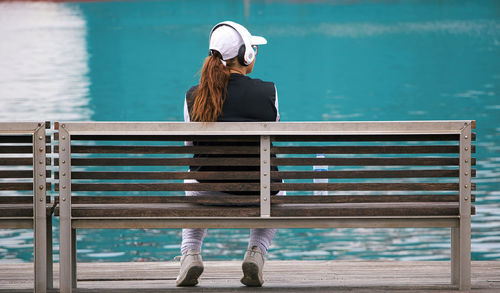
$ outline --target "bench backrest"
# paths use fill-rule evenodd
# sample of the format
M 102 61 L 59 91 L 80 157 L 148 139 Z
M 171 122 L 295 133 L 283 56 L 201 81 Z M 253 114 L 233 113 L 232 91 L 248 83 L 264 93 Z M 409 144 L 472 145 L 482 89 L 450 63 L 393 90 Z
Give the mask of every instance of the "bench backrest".
M 46 191 L 51 189 L 51 184 L 46 179 L 51 177 L 50 167 L 51 163 L 50 158 L 46 155 L 51 153 L 50 141 L 50 136 L 46 136 L 46 128 L 50 128 L 50 123 L 42 122 L 11 122 L 13 123 L 0 122 L 0 221 L 11 218 L 22 219 L 33 219 L 36 214 L 46 215 L 46 202 L 50 202 L 50 197 L 47 197 Z
M 74 204 L 107 203 L 113 204 L 172 203 L 237 204 L 237 208 L 216 207 L 200 211 L 193 209 L 180 212 L 184 216 L 241 216 L 245 217 L 342 215 L 355 216 L 361 212 L 367 215 L 410 215 L 414 213 L 432 215 L 454 215 L 471 210 L 475 185 L 470 182 L 475 173 L 474 145 L 475 135 L 470 130 L 475 127 L 474 121 L 405 121 L 401 122 L 369 122 L 221 123 L 139 122 L 56 122 L 58 145 L 54 148 L 60 157 L 56 162 L 61 170 L 54 175 L 61 182 L 55 185 L 64 199 Z M 190 197 L 184 197 L 184 191 L 231 191 L 236 194 L 243 193 L 247 195 Z M 410 203 L 433 203 L 441 209 L 415 210 Z M 202 171 L 189 172 L 189 166 L 212 166 Z M 289 197 L 271 196 L 277 191 L 286 192 Z M 378 205 L 386 208 L 383 212 L 370 208 Z M 314 170 L 314 166 L 326 166 L 328 170 Z M 340 204 L 350 204 L 345 210 Z M 337 204 L 334 210 L 329 204 Z

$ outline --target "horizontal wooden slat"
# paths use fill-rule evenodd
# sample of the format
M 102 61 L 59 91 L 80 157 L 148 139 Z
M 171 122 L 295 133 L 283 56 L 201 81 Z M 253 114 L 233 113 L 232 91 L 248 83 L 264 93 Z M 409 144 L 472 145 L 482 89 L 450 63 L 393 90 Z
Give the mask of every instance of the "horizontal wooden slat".
M 260 202 L 260 196 L 257 195 L 253 196 L 236 196 L 226 195 L 224 196 L 72 196 L 71 198 L 72 204 L 146 204 L 169 203 L 192 203 L 201 204 L 224 205 L 232 204 L 237 205 L 258 205 Z
M 3 146 L 0 145 L 0 153 L 7 154 L 17 154 L 22 153 L 29 154 L 33 153 L 33 151 L 32 146 L 27 146 L 23 145 L 17 146 L 13 145 Z M 50 146 L 46 146 L 45 151 L 48 153 L 50 153 Z
M 367 141 L 459 141 L 459 134 L 412 134 L 408 135 L 400 134 L 395 134 L 393 135 L 275 135 L 271 136 L 271 141 L 289 142 L 300 141 L 306 142 L 307 141 L 335 141 L 339 142 L 360 141 L 366 142 Z M 476 140 L 476 134 L 472 132 L 472 140 Z
M 74 166 L 256 166 L 260 165 L 259 158 L 72 158 L 71 163 Z M 59 164 L 59 159 L 55 158 L 55 165 Z
M 257 183 L 107 183 L 103 184 L 97 183 L 88 184 L 74 183 L 71 185 L 72 191 L 256 191 L 260 190 L 260 185 Z M 59 191 L 59 184 L 56 184 L 56 191 Z
M 229 136 L 211 135 L 201 135 L 197 136 L 191 135 L 100 135 L 96 134 L 94 135 L 71 135 L 71 140 L 76 141 L 84 140 L 93 141 L 198 141 L 239 142 L 256 142 L 260 141 L 259 136 L 248 135 L 233 135 Z M 59 133 L 54 133 L 54 139 L 59 140 Z
M 0 165 L 9 166 L 24 166 L 33 165 L 33 158 L 1 158 L 0 156 Z M 49 165 L 51 164 L 51 158 L 45 158 L 46 164 Z
M 144 171 L 132 172 L 80 172 L 76 171 L 71 173 L 71 179 L 101 179 L 144 180 L 164 180 L 185 179 L 208 180 L 225 180 L 229 179 L 234 180 L 256 180 L 260 178 L 260 175 L 258 171 L 253 171 L 218 172 L 173 172 L 175 171 L 167 172 L 148 172 Z M 55 178 L 59 180 L 59 172 L 55 172 Z
M 108 153 L 131 154 L 223 154 L 227 155 L 238 154 L 259 154 L 259 146 L 92 146 L 74 145 L 70 147 L 72 153 Z M 55 153 L 59 152 L 59 147 L 55 145 Z
M 440 203 L 432 202 L 430 203 L 352 203 L 330 204 L 307 204 L 285 204 L 272 206 L 271 212 L 271 216 L 278 217 L 316 217 L 320 216 L 339 217 L 357 217 L 394 216 L 458 216 L 459 212 L 459 203 Z M 470 212 L 475 215 L 475 208 L 473 205 Z
M 8 196 L 1 195 L 0 198 L 0 204 L 32 204 L 33 202 L 33 196 L 20 196 L 16 195 L 10 196 L 12 195 L 6 195 Z M 46 196 L 46 203 L 51 203 L 52 201 L 50 196 Z
M 33 205 L 31 204 L 0 204 L 0 221 L 2 218 L 17 217 L 33 217 Z M 54 207 L 51 205 L 47 205 L 46 208 L 46 215 L 49 216 L 53 213 Z
M 26 183 L 0 183 L 0 190 L 11 190 L 15 191 L 28 190 L 33 190 L 33 184 L 28 182 Z M 45 189 L 49 190 L 51 189 L 51 183 L 46 183 Z
M 33 170 L 0 170 L 0 178 L 33 178 Z M 47 178 L 51 176 L 51 172 L 50 170 L 46 170 L 45 175 Z
M 459 198 L 458 194 L 435 194 L 431 195 L 427 194 L 412 194 L 410 195 L 338 195 L 320 196 L 316 195 L 312 196 L 311 195 L 301 196 L 272 196 L 272 204 L 309 204 L 332 203 L 367 203 L 374 202 L 372 203 L 381 202 L 458 202 Z M 471 196 L 472 201 L 475 201 L 475 195 Z
M 341 191 L 434 191 L 438 190 L 445 191 L 459 191 L 459 183 L 271 183 L 272 190 L 302 191 L 309 190 L 318 190 Z M 475 184 L 472 184 L 472 190 L 475 190 Z
M 27 135 L 22 136 L 18 135 L 0 135 L 0 143 L 32 143 L 32 137 L 31 135 L 27 136 Z
M 72 204 L 143 204 L 166 203 L 190 203 L 220 205 L 228 204 L 239 205 L 259 205 L 260 201 L 260 196 L 256 195 L 252 196 L 236 196 L 226 195 L 224 196 L 72 196 Z M 272 196 L 272 204 L 309 204 L 332 203 L 354 203 L 387 202 L 458 202 L 458 194 L 442 194 L 424 195 L 426 194 L 416 195 L 346 195 L 324 196 L 313 196 L 309 195 L 301 196 Z M 471 195 L 471 199 L 475 202 L 475 195 Z M 29 196 L 28 199 L 33 199 Z
M 293 146 L 271 147 L 271 154 L 316 154 L 320 153 L 325 154 L 417 154 L 440 153 L 459 153 L 459 145 L 433 145 L 431 146 Z M 472 147 L 472 152 L 475 152 L 475 146 Z
M 450 165 L 454 166 L 458 166 L 459 162 L 459 158 L 443 158 L 438 158 L 271 158 L 271 165 L 286 166 L 291 166 L 296 165 L 300 166 L 315 165 L 348 166 L 446 166 Z M 472 164 L 475 165 L 475 157 L 472 161 Z
M 459 175 L 459 169 L 455 170 L 366 170 L 358 171 L 354 170 L 348 171 L 271 171 L 271 179 L 304 179 L 333 178 L 338 179 L 361 178 L 416 178 L 439 177 L 443 178 L 458 177 Z M 473 178 L 476 174 L 475 170 L 471 171 Z
M 32 204 L 33 202 L 33 196 L 0 196 L 0 204 Z
M 245 207 L 223 206 L 213 206 L 190 204 L 157 204 L 116 204 L 82 205 L 72 205 L 72 216 L 75 217 L 159 217 L 254 217 L 259 216 L 259 207 Z

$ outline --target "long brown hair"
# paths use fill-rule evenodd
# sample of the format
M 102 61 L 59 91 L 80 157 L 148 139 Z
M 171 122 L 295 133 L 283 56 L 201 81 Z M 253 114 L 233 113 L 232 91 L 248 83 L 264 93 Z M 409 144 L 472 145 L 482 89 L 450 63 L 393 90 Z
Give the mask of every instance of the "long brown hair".
M 191 113 L 191 121 L 208 122 L 215 122 L 222 113 L 222 108 L 226 95 L 227 86 L 230 76 L 230 71 L 229 67 L 233 64 L 234 58 L 226 61 L 226 66 L 221 62 L 222 58 L 221 54 L 218 51 L 212 50 L 210 55 L 205 60 L 201 70 L 201 75 L 199 85 L 197 89 L 194 93 L 195 97 Z

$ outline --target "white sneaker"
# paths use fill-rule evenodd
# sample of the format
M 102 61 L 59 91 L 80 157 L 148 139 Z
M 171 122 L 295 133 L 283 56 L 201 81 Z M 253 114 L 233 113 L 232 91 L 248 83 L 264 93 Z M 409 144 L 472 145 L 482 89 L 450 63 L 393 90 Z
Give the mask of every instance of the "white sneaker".
M 263 277 L 264 256 L 260 248 L 256 246 L 251 247 L 253 248 L 247 250 L 245 254 L 244 260 L 242 266 L 243 273 L 244 275 L 241 281 L 244 285 L 252 287 L 258 287 L 262 286 L 264 282 Z
M 179 274 L 176 280 L 176 287 L 187 286 L 194 286 L 198 284 L 198 277 L 203 273 L 204 268 L 201 255 L 199 251 L 189 250 L 186 255 L 183 255 L 181 259 L 181 266 Z

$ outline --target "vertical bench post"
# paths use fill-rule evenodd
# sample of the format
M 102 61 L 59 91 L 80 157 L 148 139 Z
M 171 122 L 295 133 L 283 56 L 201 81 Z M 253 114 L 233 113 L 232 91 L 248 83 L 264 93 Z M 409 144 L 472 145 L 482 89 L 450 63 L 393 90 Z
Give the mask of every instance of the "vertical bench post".
M 271 198 L 271 178 L 270 170 L 271 162 L 271 155 L 270 157 L 271 149 L 270 136 L 266 135 L 262 135 L 260 138 L 260 175 L 260 217 L 270 217 L 271 213 L 271 204 L 270 206 Z
M 64 123 L 59 125 L 59 179 L 59 194 L 60 216 L 60 293 L 68 293 L 72 292 L 73 282 L 73 270 L 72 243 L 71 202 L 71 171 L 70 142 L 71 138 L 69 133 L 66 129 Z
M 34 286 L 35 292 L 45 293 L 47 288 L 47 235 L 46 231 L 47 227 L 46 218 L 47 218 L 46 209 L 46 141 L 45 123 L 39 123 L 37 128 L 33 135 L 33 188 L 34 194 L 33 198 L 34 206 L 34 219 L 33 228 L 35 233 L 34 238 L 34 255 L 35 275 Z
M 471 156 L 471 130 L 472 126 L 470 122 L 466 122 L 461 132 L 460 136 L 459 165 L 459 215 L 459 228 L 451 228 L 452 232 L 451 239 L 452 243 L 451 254 L 451 267 L 452 283 L 458 286 L 460 290 L 471 290 L 471 187 L 471 163 L 472 165 Z

